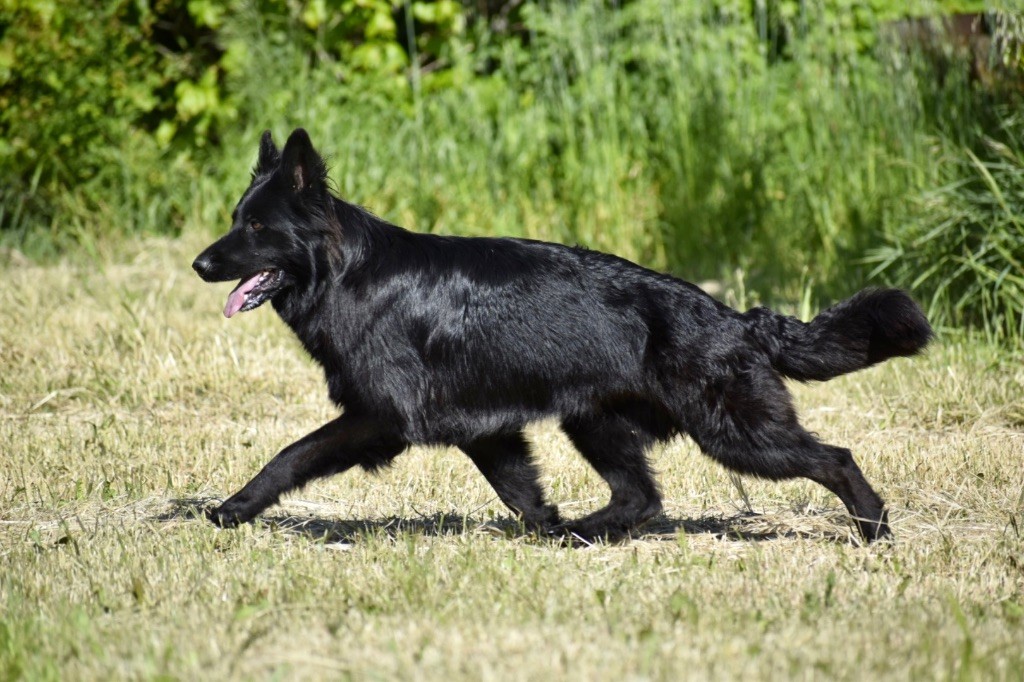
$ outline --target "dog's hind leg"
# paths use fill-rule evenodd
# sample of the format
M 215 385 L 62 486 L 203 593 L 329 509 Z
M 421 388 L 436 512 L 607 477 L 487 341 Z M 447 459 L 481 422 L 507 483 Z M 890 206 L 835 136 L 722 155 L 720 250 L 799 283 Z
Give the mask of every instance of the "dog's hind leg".
M 232 527 L 251 520 L 266 508 L 276 503 L 282 494 L 299 487 L 316 478 L 342 472 L 356 465 L 372 470 L 385 465 L 406 448 L 407 444 L 381 427 L 376 420 L 346 413 L 284 449 L 276 456 L 244 487 L 218 507 L 207 512 L 211 521 L 222 527 Z
M 838 496 L 845 505 L 863 537 L 870 542 L 892 535 L 888 522 L 888 513 L 883 501 L 866 480 L 848 449 L 818 443 L 818 459 L 803 475 L 824 486 Z
M 892 535 L 888 525 L 888 513 L 882 500 L 866 480 L 848 449 L 821 443 L 794 424 L 794 432 L 767 442 L 756 443 L 697 438 L 699 444 L 704 451 L 733 470 L 773 480 L 804 477 L 819 483 L 837 495 L 847 508 L 864 538 L 869 542 Z
M 608 484 L 611 490 L 611 498 L 608 505 L 580 519 L 565 523 L 560 529 L 588 541 L 600 538 L 616 541 L 626 537 L 630 531 L 659 513 L 662 509 L 660 494 L 646 458 L 646 452 L 656 439 L 645 423 L 619 413 L 607 412 L 601 414 L 565 419 L 562 424 L 564 430 L 578 450 Z
M 557 507 L 545 503 L 543 492 L 538 481 L 538 471 L 530 456 L 529 445 L 522 434 L 488 436 L 460 446 L 471 459 L 494 489 L 503 503 L 519 516 L 526 526 L 539 531 L 548 528 L 560 522 Z
M 733 470 L 773 480 L 804 477 L 821 484 L 839 497 L 854 519 L 861 534 L 869 542 L 891 535 L 884 502 L 867 482 L 848 449 L 822 443 L 799 424 L 783 382 L 771 370 L 754 367 L 747 372 L 729 379 L 704 406 L 700 420 L 691 419 L 690 433 L 704 452 Z

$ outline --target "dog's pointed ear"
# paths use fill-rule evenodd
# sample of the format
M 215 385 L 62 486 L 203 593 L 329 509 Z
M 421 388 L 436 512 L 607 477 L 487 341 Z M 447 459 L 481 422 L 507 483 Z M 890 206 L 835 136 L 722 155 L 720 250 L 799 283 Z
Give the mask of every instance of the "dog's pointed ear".
M 280 161 L 281 155 L 272 138 L 270 130 L 265 130 L 262 134 L 260 141 L 257 164 L 254 170 L 254 175 L 257 176 L 272 172 L 276 167 Z
M 282 155 L 282 168 L 292 183 L 293 189 L 298 192 L 322 183 L 326 181 L 326 166 L 323 160 L 313 147 L 308 134 L 304 129 L 300 128 L 294 130 L 287 140 Z

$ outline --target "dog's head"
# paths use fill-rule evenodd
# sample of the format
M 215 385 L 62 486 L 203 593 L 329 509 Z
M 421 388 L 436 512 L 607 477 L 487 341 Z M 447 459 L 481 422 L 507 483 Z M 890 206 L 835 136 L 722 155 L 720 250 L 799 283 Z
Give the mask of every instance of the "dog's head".
M 277 148 L 269 131 L 263 133 L 260 143 L 258 161 L 253 173 L 252 182 L 235 207 L 229 232 L 204 250 L 193 262 L 193 268 L 205 281 L 215 282 L 241 279 L 240 283 L 230 294 L 224 309 L 225 316 L 254 309 L 290 288 L 306 286 L 315 275 L 335 235 L 331 195 L 327 186 L 325 163 L 313 147 L 306 130 L 296 129 L 289 137 L 282 151 Z

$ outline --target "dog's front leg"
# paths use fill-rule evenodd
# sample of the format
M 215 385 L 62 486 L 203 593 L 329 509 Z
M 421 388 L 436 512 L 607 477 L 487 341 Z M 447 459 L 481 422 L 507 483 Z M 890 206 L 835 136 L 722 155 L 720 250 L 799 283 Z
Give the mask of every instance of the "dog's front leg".
M 299 487 L 313 479 L 341 472 L 357 464 L 372 469 L 387 463 L 407 447 L 406 443 L 381 427 L 377 420 L 347 413 L 285 448 L 275 457 L 244 487 L 218 507 L 208 511 L 207 515 L 216 525 L 227 528 L 250 521 L 265 509 L 277 502 L 282 494 Z

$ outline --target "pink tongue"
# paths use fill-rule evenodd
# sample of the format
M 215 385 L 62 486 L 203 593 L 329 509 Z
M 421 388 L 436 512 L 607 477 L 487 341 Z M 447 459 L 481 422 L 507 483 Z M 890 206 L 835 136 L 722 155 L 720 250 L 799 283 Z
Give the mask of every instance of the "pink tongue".
M 242 308 L 246 301 L 249 292 L 255 287 L 262 277 L 264 273 L 261 272 L 240 284 L 230 293 L 224 309 L 224 313 L 225 317 L 230 318 Z

